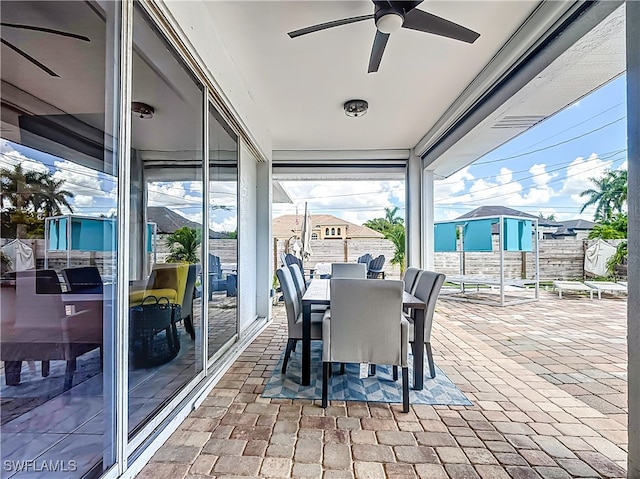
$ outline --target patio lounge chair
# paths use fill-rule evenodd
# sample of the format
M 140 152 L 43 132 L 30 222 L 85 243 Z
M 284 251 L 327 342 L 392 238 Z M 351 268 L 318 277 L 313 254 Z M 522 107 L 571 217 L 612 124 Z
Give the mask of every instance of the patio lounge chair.
M 364 263 L 367 267 L 368 270 L 369 263 L 371 262 L 372 258 L 373 259 L 371 254 L 367 253 L 358 258 L 357 261 L 359 263 Z
M 380 255 L 374 259 L 370 261 L 368 268 L 367 277 L 371 279 L 378 279 L 381 275 L 383 280 L 385 277 L 385 273 L 383 269 L 385 262 L 385 255 Z
M 598 299 L 601 299 L 602 292 L 619 293 L 627 293 L 628 291 L 627 286 L 615 282 L 601 281 L 584 281 L 585 285 L 595 289 L 598 295 Z
M 562 281 L 558 280 L 553 282 L 554 287 L 558 292 L 560 298 L 562 298 L 562 293 L 567 291 L 576 292 L 588 292 L 590 296 L 590 299 L 593 299 L 593 295 L 594 289 L 579 281 Z

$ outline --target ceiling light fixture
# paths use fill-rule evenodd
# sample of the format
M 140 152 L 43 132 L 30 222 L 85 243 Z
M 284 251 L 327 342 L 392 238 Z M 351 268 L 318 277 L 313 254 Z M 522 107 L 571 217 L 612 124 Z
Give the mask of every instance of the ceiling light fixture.
M 366 114 L 368 109 L 368 102 L 364 100 L 358 99 L 354 99 L 348 101 L 344 103 L 344 110 L 346 115 L 352 117 L 358 117 L 362 116 Z
M 397 13 L 393 12 L 391 13 L 387 13 L 381 16 L 375 21 L 376 27 L 381 33 L 390 34 L 399 31 L 403 24 L 404 20 L 403 16 Z
M 132 105 L 132 111 L 133 115 L 143 119 L 152 118 L 155 111 L 153 107 L 145 103 L 139 102 L 132 102 L 131 107 Z

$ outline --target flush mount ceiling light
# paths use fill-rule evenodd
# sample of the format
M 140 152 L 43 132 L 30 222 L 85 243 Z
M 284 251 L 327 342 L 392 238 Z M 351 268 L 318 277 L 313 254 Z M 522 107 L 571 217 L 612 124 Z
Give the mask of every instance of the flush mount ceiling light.
M 132 111 L 133 115 L 143 119 L 149 118 L 153 117 L 155 111 L 153 107 L 145 103 L 139 102 L 132 102 Z
M 348 101 L 344 103 L 344 110 L 346 115 L 352 117 L 358 117 L 362 116 L 366 114 L 368 109 L 368 102 L 364 100 L 358 99 L 354 99 Z

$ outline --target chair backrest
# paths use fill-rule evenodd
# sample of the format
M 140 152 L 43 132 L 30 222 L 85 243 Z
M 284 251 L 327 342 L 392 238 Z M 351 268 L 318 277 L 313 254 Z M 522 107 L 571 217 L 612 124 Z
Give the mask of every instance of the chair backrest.
M 331 278 L 333 279 L 337 278 L 356 279 L 366 279 L 367 273 L 367 269 L 366 264 L 362 263 L 331 263 Z
M 295 285 L 300 301 L 306 290 L 306 284 L 303 277 L 302 272 L 298 264 L 292 264 L 288 266 L 288 267 Z
M 61 294 L 61 290 L 57 275 L 54 270 L 29 270 L 17 272 L 16 277 L 16 287 L 15 310 L 16 315 L 15 328 L 61 328 L 63 319 L 66 313 Z
M 191 265 L 184 263 L 173 264 L 176 270 L 177 279 L 176 288 L 177 294 L 176 303 L 182 305 L 184 300 L 188 278 L 189 270 Z
M 369 262 L 367 277 L 370 278 L 378 278 L 381 272 L 382 274 L 385 261 L 385 255 L 380 255 Z
M 404 280 L 405 285 L 404 287 L 404 291 L 413 294 L 415 287 L 417 284 L 417 280 L 420 275 L 422 271 L 420 268 L 414 267 L 410 267 L 405 271 Z
M 94 293 L 101 294 L 103 291 L 103 282 L 99 271 L 96 266 L 86 266 L 82 267 L 68 268 L 62 270 L 63 276 L 69 292 L 76 293 Z
M 285 262 L 286 266 L 290 266 L 292 264 L 297 264 L 300 268 L 303 279 L 305 279 L 303 261 L 299 258 L 292 254 L 288 253 L 285 256 Z
M 196 280 L 200 272 L 200 265 L 196 264 L 189 264 L 188 267 L 188 271 L 186 281 L 184 296 L 182 300 L 181 307 L 181 314 L 182 318 L 186 318 L 188 316 L 192 314 L 193 306 L 193 298 Z
M 283 295 L 287 317 L 287 321 L 289 329 L 293 329 L 296 322 L 301 312 L 301 303 L 296 290 L 295 284 L 288 266 L 277 269 L 276 274 L 280 284 Z
M 438 295 L 446 277 L 445 274 L 424 270 L 418 279 L 413 295 L 426 303 L 425 316 L 425 330 L 424 332 L 425 342 L 430 342 L 430 337 L 435 307 Z
M 213 254 L 209 254 L 209 276 L 214 275 L 214 278 L 221 279 L 222 275 L 221 262 L 219 257 Z
M 330 337 L 326 349 L 323 345 L 323 361 L 348 362 L 367 362 L 375 364 L 399 365 L 406 364 L 406 358 L 402 358 L 401 331 L 400 326 L 402 315 L 403 282 L 398 280 L 372 281 L 365 279 L 332 279 L 330 284 L 331 292 L 331 302 Z
M 366 253 L 358 258 L 357 261 L 359 263 L 363 263 L 368 266 L 368 265 L 372 259 L 372 255 L 368 253 Z

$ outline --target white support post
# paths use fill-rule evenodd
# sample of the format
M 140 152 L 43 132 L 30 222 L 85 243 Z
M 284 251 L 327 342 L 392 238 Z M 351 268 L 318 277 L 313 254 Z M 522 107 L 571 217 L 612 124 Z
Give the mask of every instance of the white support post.
M 425 269 L 433 271 L 435 267 L 434 254 L 435 247 L 434 242 L 434 221 L 435 216 L 434 207 L 434 173 L 430 170 L 423 170 L 422 179 L 422 228 L 421 232 L 422 242 L 422 264 Z
M 405 214 L 406 230 L 406 266 L 420 267 L 422 264 L 421 237 L 422 233 L 421 228 L 422 204 L 421 200 L 422 194 L 422 159 L 412 151 L 407 166 L 405 186 L 406 204 Z
M 627 319 L 628 378 L 628 459 L 627 478 L 640 478 L 640 2 L 626 1 L 626 51 L 627 73 L 627 125 L 628 159 L 628 296 Z

